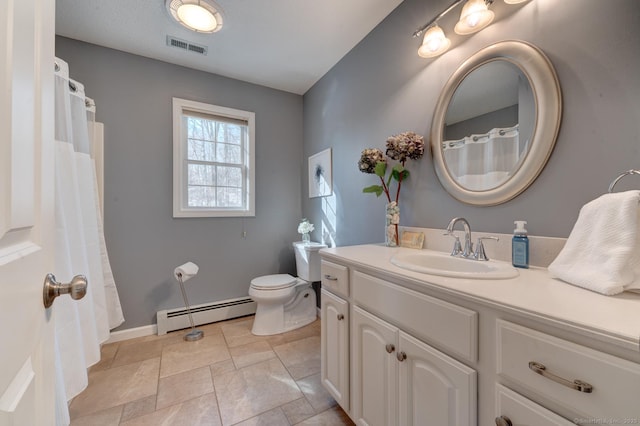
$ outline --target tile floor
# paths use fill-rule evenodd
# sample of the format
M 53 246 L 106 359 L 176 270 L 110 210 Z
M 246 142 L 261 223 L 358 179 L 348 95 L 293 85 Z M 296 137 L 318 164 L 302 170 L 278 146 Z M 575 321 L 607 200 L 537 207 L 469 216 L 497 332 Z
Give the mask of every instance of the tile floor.
M 89 387 L 72 401 L 69 408 L 73 426 L 158 425 L 192 426 L 243 425 L 287 426 L 294 425 L 354 425 L 320 384 L 320 321 L 290 332 L 272 336 L 255 336 L 250 333 L 253 316 L 197 327 L 204 331 L 205 337 L 197 342 L 187 342 L 182 339 L 186 331 L 176 331 L 163 336 L 151 336 L 103 345 L 101 361 L 89 370 Z

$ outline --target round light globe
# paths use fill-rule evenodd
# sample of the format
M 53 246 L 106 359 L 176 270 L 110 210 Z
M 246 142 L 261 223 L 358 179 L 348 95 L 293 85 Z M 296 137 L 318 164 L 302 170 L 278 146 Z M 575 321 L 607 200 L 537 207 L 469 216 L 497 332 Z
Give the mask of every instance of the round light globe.
M 177 15 L 182 22 L 189 27 L 197 31 L 206 32 L 212 32 L 217 27 L 218 23 L 214 15 L 208 10 L 196 4 L 182 4 L 177 10 Z

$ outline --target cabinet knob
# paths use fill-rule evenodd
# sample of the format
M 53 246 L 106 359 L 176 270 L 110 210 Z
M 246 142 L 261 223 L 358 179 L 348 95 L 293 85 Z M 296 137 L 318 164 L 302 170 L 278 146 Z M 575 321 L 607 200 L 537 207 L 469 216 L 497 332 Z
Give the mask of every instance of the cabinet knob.
M 506 416 L 502 415 L 502 416 L 496 418 L 495 420 L 496 426 L 513 426 L 513 425 L 510 419 Z
M 385 348 L 388 353 L 391 353 L 395 351 L 395 346 L 392 344 L 387 344 Z
M 405 352 L 402 351 L 397 353 L 397 357 L 398 361 L 403 362 L 405 359 L 406 361 L 407 356 Z
M 338 314 L 337 316 L 337 320 L 341 321 L 342 320 L 344 319 L 344 315 L 342 314 Z

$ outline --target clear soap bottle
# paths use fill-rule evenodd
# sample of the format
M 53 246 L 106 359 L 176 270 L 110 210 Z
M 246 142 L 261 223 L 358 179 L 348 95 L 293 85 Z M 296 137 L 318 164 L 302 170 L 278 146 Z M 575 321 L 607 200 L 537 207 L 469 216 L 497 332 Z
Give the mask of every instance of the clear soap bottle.
M 526 221 L 515 221 L 514 223 L 516 226 L 512 240 L 512 263 L 514 267 L 525 268 L 529 268 L 529 242 L 526 228 L 525 230 Z

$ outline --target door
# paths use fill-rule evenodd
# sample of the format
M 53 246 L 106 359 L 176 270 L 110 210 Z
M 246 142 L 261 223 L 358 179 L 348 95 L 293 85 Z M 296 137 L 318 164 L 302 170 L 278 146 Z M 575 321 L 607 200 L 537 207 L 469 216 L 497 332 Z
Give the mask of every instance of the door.
M 323 385 L 345 411 L 349 412 L 349 387 L 348 378 L 349 372 L 348 302 L 332 294 L 323 288 L 321 294 L 321 379 Z
M 352 344 L 353 361 L 352 368 L 353 372 L 351 384 L 352 388 L 353 416 L 358 425 L 397 425 L 397 374 L 399 362 L 396 358 L 397 335 L 398 329 L 357 307 L 353 307 L 352 330 L 353 335 Z
M 54 404 L 53 324 L 50 311 L 43 306 L 43 284 L 45 276 L 53 267 L 53 228 L 54 222 L 53 149 L 54 125 L 53 80 L 54 48 L 54 0 L 1 0 L 0 5 L 0 325 L 0 425 L 49 425 L 55 423 Z
M 401 331 L 399 331 L 399 353 L 401 361 L 399 369 L 399 425 L 431 426 L 469 426 L 477 424 L 476 411 L 476 371 L 470 368 L 426 344 Z

